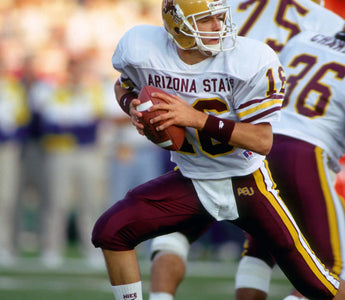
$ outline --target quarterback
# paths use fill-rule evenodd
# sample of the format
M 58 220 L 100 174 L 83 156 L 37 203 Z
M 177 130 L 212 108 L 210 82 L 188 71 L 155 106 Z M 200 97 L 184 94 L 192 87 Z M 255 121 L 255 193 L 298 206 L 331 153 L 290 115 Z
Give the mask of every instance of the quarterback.
M 280 110 L 284 95 L 285 73 L 275 52 L 266 44 L 243 37 L 237 37 L 231 18 L 230 8 L 225 1 L 192 0 L 164 0 L 162 7 L 164 27 L 143 25 L 134 27 L 127 32 L 120 41 L 113 56 L 113 65 L 121 74 L 114 87 L 119 104 L 130 116 L 139 133 L 143 133 L 143 125 L 138 121 L 142 115 L 136 108 L 141 103 L 137 96 L 142 87 L 148 84 L 150 75 L 156 78 L 172 78 L 180 82 L 188 80 L 195 83 L 195 90 L 162 88 L 168 95 L 157 93 L 154 97 L 160 97 L 167 102 L 154 105 L 150 110 L 166 110 L 167 112 L 152 119 L 153 124 L 158 123 L 156 130 L 163 130 L 171 125 L 186 126 L 186 139 L 180 151 L 171 153 L 171 159 L 178 165 L 177 169 L 130 190 L 122 200 L 117 202 L 98 219 L 93 230 L 92 241 L 95 246 L 102 248 L 115 299 L 133 299 L 142 300 L 142 289 L 139 268 L 134 248 L 141 242 L 153 237 L 178 231 L 189 237 L 191 242 L 198 238 L 203 230 L 192 231 L 196 224 L 202 224 L 205 229 L 217 220 L 229 220 L 266 244 L 277 262 L 293 285 L 300 286 L 302 294 L 313 299 L 345 299 L 345 283 L 327 269 L 315 255 L 279 195 L 271 176 L 265 157 L 271 149 L 273 137 L 271 123 L 280 120 Z M 228 79 L 232 90 L 220 88 L 209 91 L 203 87 L 205 82 L 218 82 Z M 252 193 L 242 193 L 243 189 L 248 189 Z
M 322 40 L 321 35 L 329 36 L 342 29 L 344 22 L 342 18 L 317 3 L 321 1 L 300 0 L 296 1 L 286 0 L 271 1 L 267 0 L 228 0 L 233 12 L 232 20 L 237 26 L 238 35 L 249 37 L 266 43 L 277 53 L 281 52 L 285 44 L 298 33 L 311 30 L 319 33 L 318 41 L 326 44 L 328 40 Z M 172 300 L 178 286 L 185 276 L 187 258 L 189 251 L 189 243 L 185 236 L 179 233 L 174 233 L 153 239 L 151 250 L 152 254 L 151 285 L 150 300 Z M 344 218 L 344 208 L 339 206 L 339 199 L 333 195 L 329 197 L 327 193 L 319 193 L 318 199 L 324 204 L 318 206 L 321 212 L 327 203 L 328 207 L 335 202 L 336 214 L 327 214 L 326 210 L 317 218 L 311 217 L 311 211 L 299 209 L 303 205 L 293 205 L 305 225 L 305 218 L 309 219 L 308 226 L 315 233 L 318 241 L 313 246 L 313 250 L 322 249 L 322 259 L 329 267 L 342 265 L 345 256 L 344 235 L 341 231 L 335 229 L 334 224 L 342 228 L 341 223 Z M 260 291 L 254 291 L 267 295 L 269 279 L 267 279 L 272 269 L 260 261 L 252 262 L 245 256 L 241 262 L 236 282 L 237 296 L 241 295 L 246 300 L 250 299 L 248 295 L 249 291 L 244 291 L 244 287 L 259 287 Z M 332 47 L 341 52 L 343 48 L 339 46 L 340 40 L 330 37 L 329 43 L 333 43 Z M 298 185 L 298 189 L 309 190 L 311 186 L 321 186 L 314 177 L 313 185 Z M 253 280 L 253 268 L 258 268 L 262 265 L 266 266 L 257 272 L 258 276 Z M 332 182 L 328 181 L 326 185 L 332 190 Z M 314 174 L 314 170 L 309 169 L 308 175 Z M 282 170 L 280 162 L 277 166 Z M 324 168 L 325 172 L 328 173 L 328 168 Z M 328 223 L 334 226 L 324 226 Z M 327 228 L 334 228 L 328 232 Z M 336 239 L 340 243 L 333 243 Z M 309 128 L 308 123 L 305 129 Z M 296 174 L 300 173 L 296 169 Z M 318 234 L 323 231 L 323 235 Z M 257 278 L 262 278 L 261 282 Z M 325 174 L 326 178 L 330 175 Z

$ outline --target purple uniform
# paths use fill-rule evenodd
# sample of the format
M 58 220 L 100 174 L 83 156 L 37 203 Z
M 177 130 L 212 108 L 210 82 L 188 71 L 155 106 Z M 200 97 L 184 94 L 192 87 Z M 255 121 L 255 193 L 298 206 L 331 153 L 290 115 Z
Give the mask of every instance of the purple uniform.
M 274 138 L 274 145 L 270 153 L 267 158 L 269 163 L 272 174 L 279 188 L 280 194 L 289 208 L 304 235 L 318 256 L 327 267 L 337 274 L 340 274 L 343 264 L 341 253 L 341 246 L 339 230 L 337 218 L 337 212 L 341 206 L 341 200 L 334 196 L 334 189 L 327 183 L 327 179 L 324 161 L 325 153 L 321 148 L 307 142 L 282 135 L 276 134 Z M 273 267 L 274 260 L 267 250 L 265 244 L 248 236 L 248 245 L 246 251 L 246 255 L 260 258 Z
M 183 177 L 179 171 L 173 171 L 129 191 L 124 199 L 115 204 L 101 216 L 95 226 L 92 239 L 95 246 L 110 250 L 123 251 L 133 249 L 136 245 L 145 240 L 163 234 L 179 231 L 187 235 L 191 242 L 199 237 L 214 220 L 203 207 L 200 202 L 190 179 Z M 337 277 L 329 273 L 315 256 L 297 227 L 294 220 L 274 189 L 275 185 L 271 180 L 266 164 L 250 175 L 232 178 L 232 185 L 240 217 L 232 222 L 259 239 L 265 244 L 289 279 L 300 291 L 314 299 L 332 299 L 339 285 Z

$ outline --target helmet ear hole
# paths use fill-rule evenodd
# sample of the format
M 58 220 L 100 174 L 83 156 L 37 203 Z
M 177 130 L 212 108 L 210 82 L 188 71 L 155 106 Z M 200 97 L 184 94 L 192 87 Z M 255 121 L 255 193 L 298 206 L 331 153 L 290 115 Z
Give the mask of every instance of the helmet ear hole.
M 175 27 L 174 30 L 176 34 L 180 34 L 180 29 L 177 27 Z

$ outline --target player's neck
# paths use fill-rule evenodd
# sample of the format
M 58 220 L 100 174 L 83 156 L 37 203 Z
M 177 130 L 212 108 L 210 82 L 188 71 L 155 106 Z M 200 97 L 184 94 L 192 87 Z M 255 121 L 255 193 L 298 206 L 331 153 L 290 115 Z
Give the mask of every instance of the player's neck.
M 210 56 L 206 56 L 197 50 L 184 50 L 177 48 L 177 51 L 180 58 L 183 62 L 189 65 L 197 64 L 198 63 L 208 58 Z

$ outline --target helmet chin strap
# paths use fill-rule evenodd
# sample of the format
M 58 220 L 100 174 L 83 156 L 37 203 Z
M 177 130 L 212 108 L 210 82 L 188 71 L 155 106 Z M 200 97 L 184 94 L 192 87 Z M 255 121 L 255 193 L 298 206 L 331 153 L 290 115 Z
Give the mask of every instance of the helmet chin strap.
M 209 45 L 205 45 L 202 41 L 200 37 L 195 37 L 195 46 L 189 49 L 192 50 L 197 50 L 206 56 L 215 56 L 221 52 L 223 52 L 223 40 L 221 40 L 216 44 Z M 233 41 L 233 47 L 226 50 L 230 50 L 233 49 L 235 45 L 235 41 Z
M 210 45 L 206 45 L 202 42 L 200 38 L 196 38 L 196 42 L 197 46 L 195 48 L 197 49 L 203 54 L 207 56 L 216 56 L 219 52 L 223 51 L 221 49 L 220 42 L 216 44 Z
M 168 38 L 179 48 L 183 50 L 197 50 L 206 56 L 214 56 L 218 54 L 218 53 L 222 51 L 220 45 L 220 43 L 213 45 L 206 45 L 203 43 L 202 42 L 200 38 L 196 37 L 195 38 L 195 45 L 192 47 L 187 49 L 183 48 L 177 43 L 172 35 L 168 33 Z

